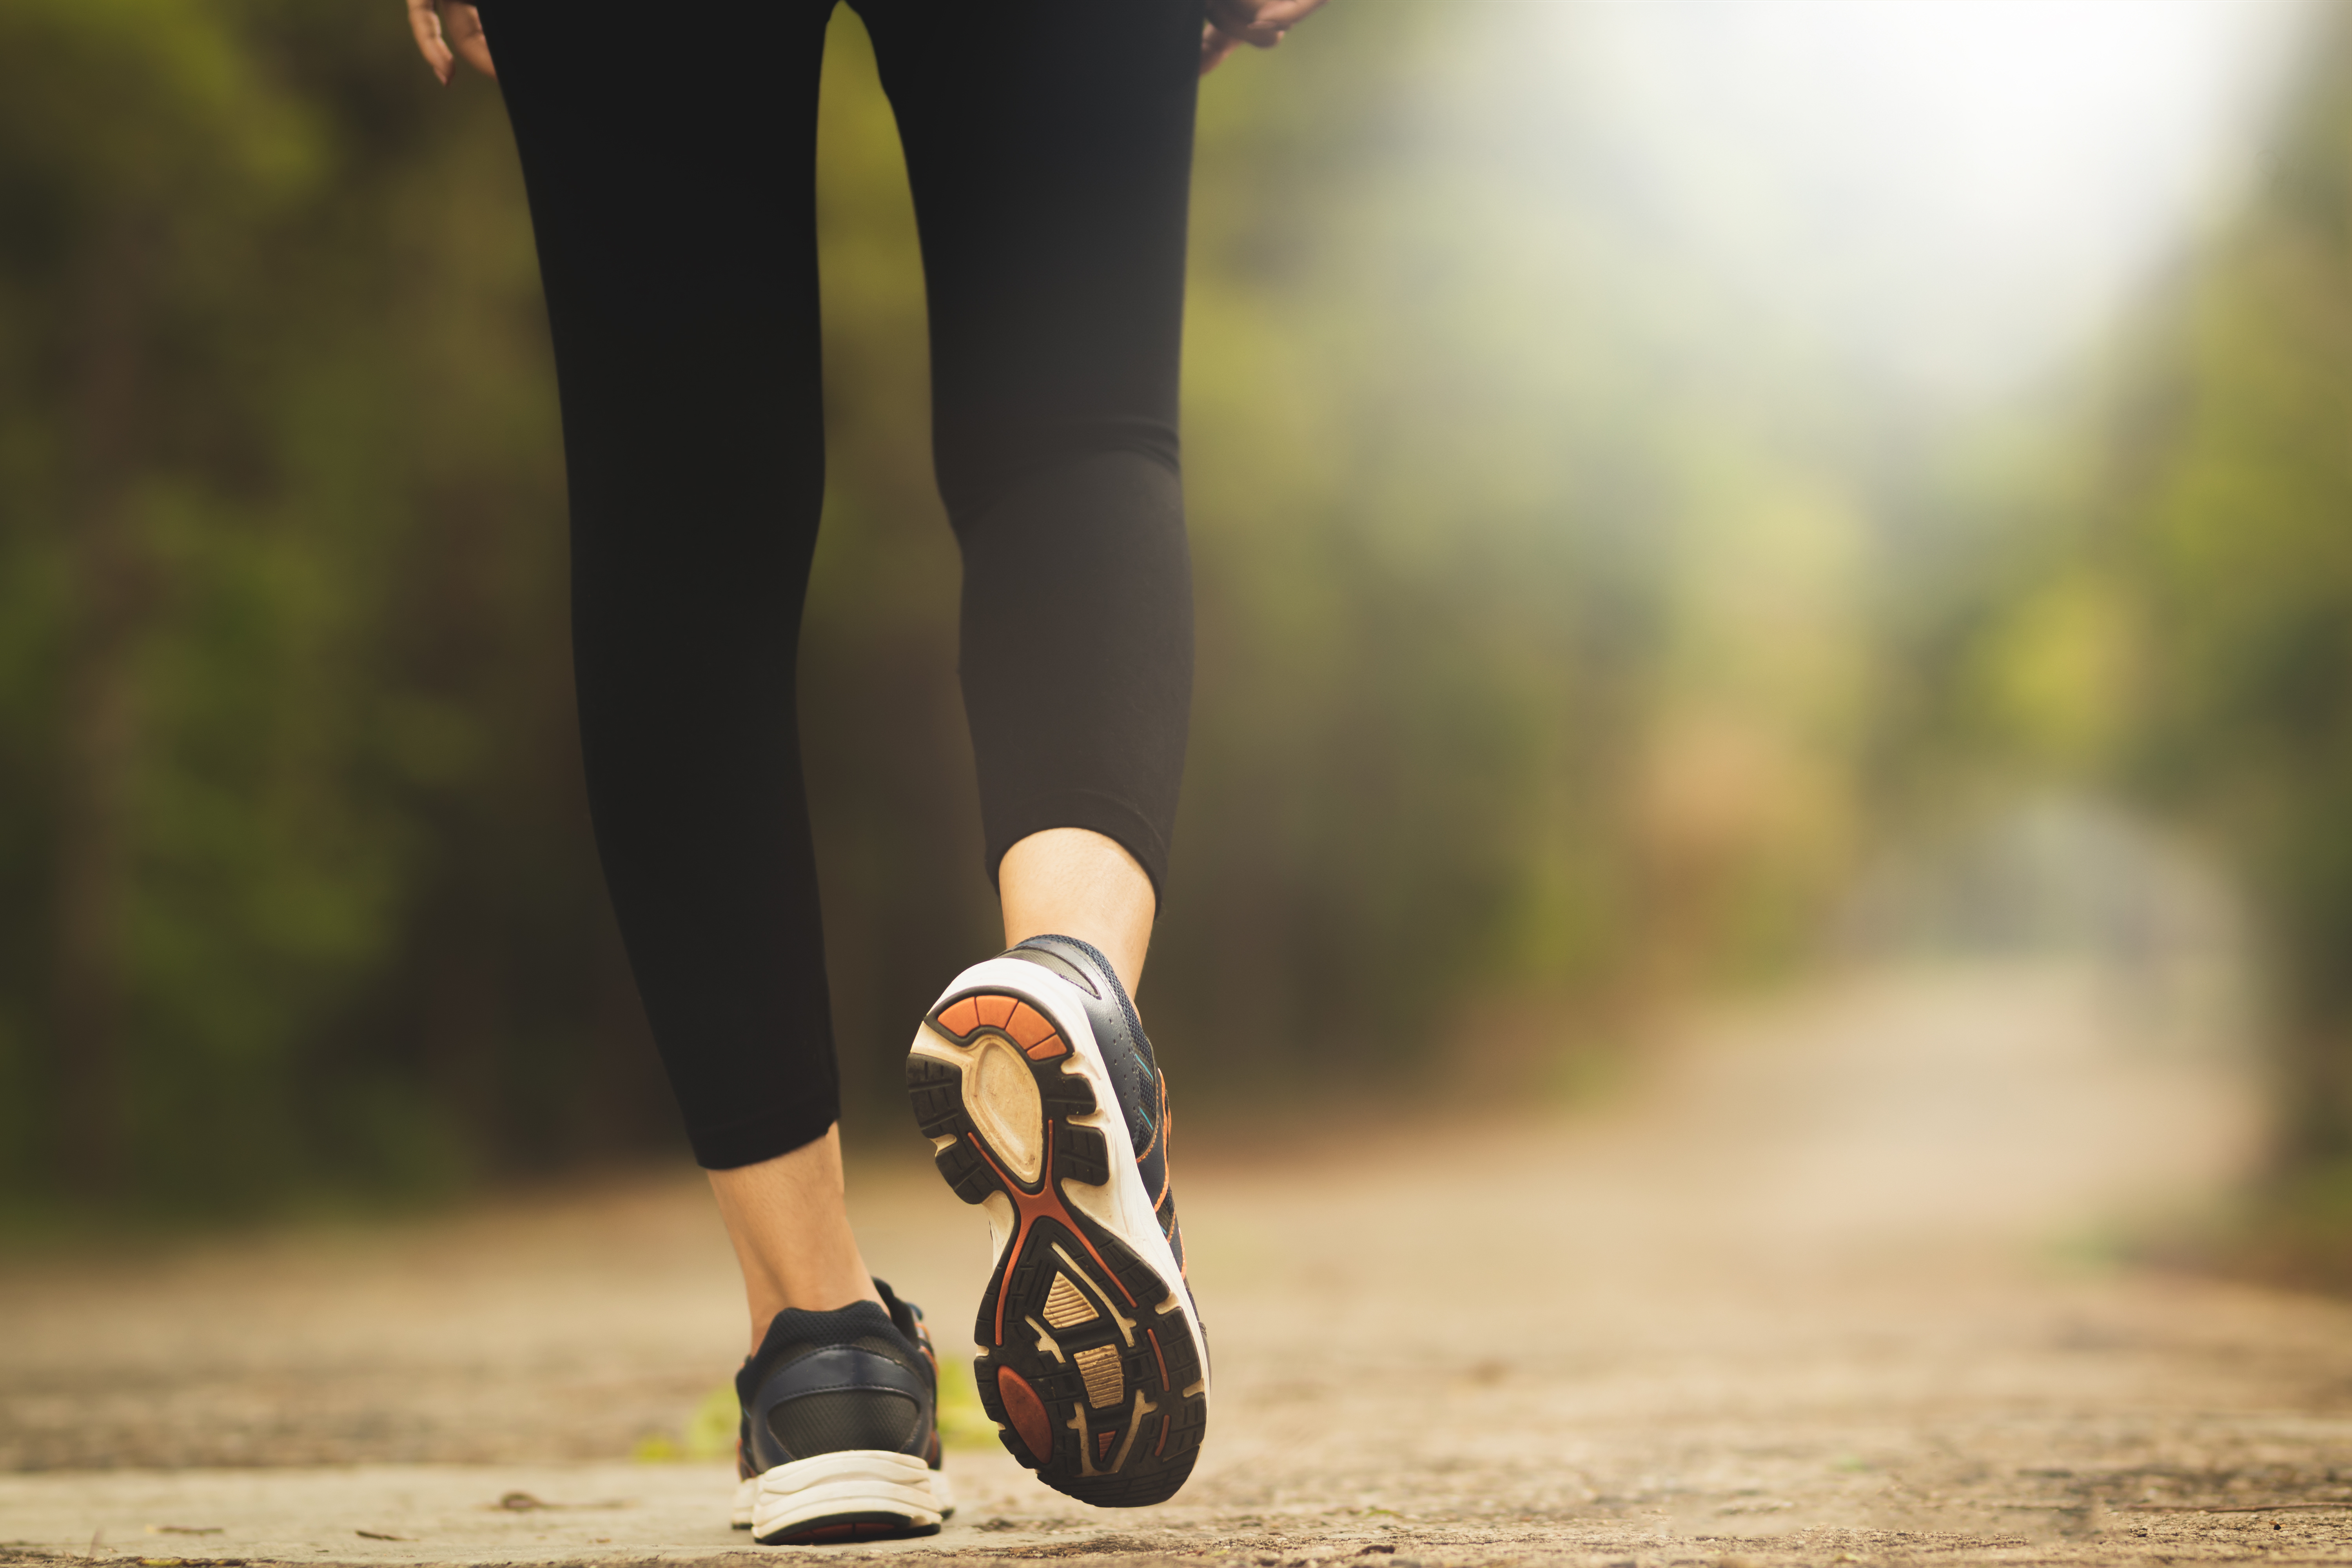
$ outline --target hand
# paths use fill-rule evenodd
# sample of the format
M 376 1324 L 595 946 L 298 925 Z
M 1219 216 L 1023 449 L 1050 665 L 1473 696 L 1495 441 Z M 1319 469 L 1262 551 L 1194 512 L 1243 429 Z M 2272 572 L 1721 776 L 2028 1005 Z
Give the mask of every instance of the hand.
M 1288 28 L 1324 4 L 1326 0 L 1207 0 L 1207 20 L 1202 36 L 1201 74 L 1205 75 L 1244 42 L 1263 49 L 1276 47 Z
M 406 0 L 409 20 L 419 50 L 444 87 L 453 79 L 458 57 L 482 74 L 495 79 L 496 72 L 476 5 L 453 0 Z

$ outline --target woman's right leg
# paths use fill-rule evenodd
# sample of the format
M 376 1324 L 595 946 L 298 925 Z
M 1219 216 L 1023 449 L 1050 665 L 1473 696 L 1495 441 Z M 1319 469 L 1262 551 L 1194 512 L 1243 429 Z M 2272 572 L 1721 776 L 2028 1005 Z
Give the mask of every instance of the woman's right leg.
M 490 0 L 482 8 L 526 174 L 554 340 L 571 491 L 575 664 L 585 769 L 598 846 L 633 969 L 698 1161 L 710 1170 L 745 1268 L 757 1339 L 781 1307 L 831 1308 L 875 1295 L 848 1233 L 831 1139 L 838 1104 L 814 858 L 804 803 L 794 701 L 795 644 L 824 483 L 813 194 L 815 108 L 829 0 L 722 0 L 696 7 L 682 36 L 619 0 Z

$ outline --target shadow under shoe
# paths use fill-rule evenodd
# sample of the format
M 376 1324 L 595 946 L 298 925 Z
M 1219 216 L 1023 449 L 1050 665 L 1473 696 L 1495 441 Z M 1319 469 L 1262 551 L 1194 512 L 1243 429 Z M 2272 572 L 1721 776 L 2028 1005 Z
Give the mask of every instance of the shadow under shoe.
M 741 1413 L 736 1524 L 751 1528 L 761 1544 L 793 1544 L 935 1534 L 952 1506 L 942 1474 L 936 1416 L 938 1364 L 919 1312 L 877 1279 L 886 1307 L 864 1300 L 825 1313 L 790 1310 L 776 1314 L 761 1345 L 736 1376 Z

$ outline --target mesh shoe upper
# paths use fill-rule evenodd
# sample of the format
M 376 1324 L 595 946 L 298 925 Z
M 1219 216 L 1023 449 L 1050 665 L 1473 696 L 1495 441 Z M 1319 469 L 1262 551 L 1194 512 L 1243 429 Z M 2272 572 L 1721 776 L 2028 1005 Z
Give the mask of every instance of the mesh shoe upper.
M 776 1314 L 760 1347 L 737 1373 L 736 1386 L 742 1411 L 740 1470 L 747 1476 L 824 1454 L 850 1450 L 878 1450 L 916 1456 L 937 1467 L 936 1365 L 919 1314 L 877 1280 L 887 1307 L 863 1300 L 826 1313 L 790 1310 Z

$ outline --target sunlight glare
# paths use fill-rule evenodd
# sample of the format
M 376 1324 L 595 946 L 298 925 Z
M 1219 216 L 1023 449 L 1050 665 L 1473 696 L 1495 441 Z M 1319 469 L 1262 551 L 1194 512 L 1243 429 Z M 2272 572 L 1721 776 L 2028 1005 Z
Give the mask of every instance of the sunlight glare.
M 1613 142 L 1625 184 L 1644 191 L 1665 237 L 1827 337 L 1857 370 L 1931 395 L 1998 394 L 2095 331 L 2201 224 L 2220 215 L 2244 170 L 2306 5 L 2303 0 L 1603 0 L 1550 7 L 1567 70 Z

